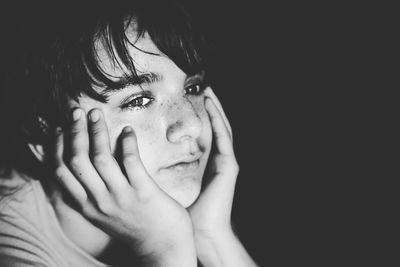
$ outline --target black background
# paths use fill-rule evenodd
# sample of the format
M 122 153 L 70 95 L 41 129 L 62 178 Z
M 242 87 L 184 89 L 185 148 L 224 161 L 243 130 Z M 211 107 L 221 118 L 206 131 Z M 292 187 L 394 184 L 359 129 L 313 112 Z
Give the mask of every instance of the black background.
M 360 66 L 372 59 L 363 44 L 372 38 L 365 32 L 376 31 L 373 21 L 379 11 L 367 9 L 366 5 L 304 3 L 296 1 L 277 4 L 267 1 L 191 1 L 197 15 L 202 19 L 208 34 L 215 46 L 213 72 L 214 88 L 224 107 L 233 128 L 235 149 L 241 169 L 238 181 L 233 211 L 233 219 L 237 233 L 250 253 L 261 266 L 289 266 L 294 264 L 309 266 L 350 266 L 359 262 L 358 242 L 364 229 L 353 220 L 362 208 L 352 199 L 360 186 L 351 179 L 357 172 L 357 155 L 360 139 L 355 138 L 353 130 L 361 120 L 354 104 L 361 96 L 353 90 L 360 88 Z M 8 5 L 3 3 L 2 43 L 3 67 L 13 63 L 13 53 L 17 53 L 18 44 L 13 43 L 9 36 L 13 36 L 15 23 L 40 17 L 48 11 L 45 4 L 18 4 Z M 22 36 L 14 36 L 15 40 L 24 41 Z M 351 255 L 353 260 L 346 260 Z
M 352 75 L 349 43 L 353 37 L 346 13 L 351 12 L 346 6 L 322 5 L 299 3 L 273 4 L 269 2 L 262 4 L 246 1 L 212 5 L 206 18 L 218 49 L 216 74 L 218 87 L 214 88 L 219 94 L 234 130 L 234 140 L 237 157 L 241 167 L 236 196 L 233 216 L 239 236 L 255 259 L 263 266 L 289 266 L 293 264 L 304 264 L 310 266 L 325 266 L 345 263 L 344 259 L 354 251 L 352 236 L 344 230 L 351 227 L 346 212 L 353 209 L 346 207 L 347 190 L 351 190 L 352 184 L 344 182 L 349 175 L 344 168 L 350 150 L 343 141 L 346 131 L 344 127 L 346 102 L 342 97 L 347 94 L 348 102 L 352 98 L 345 75 Z

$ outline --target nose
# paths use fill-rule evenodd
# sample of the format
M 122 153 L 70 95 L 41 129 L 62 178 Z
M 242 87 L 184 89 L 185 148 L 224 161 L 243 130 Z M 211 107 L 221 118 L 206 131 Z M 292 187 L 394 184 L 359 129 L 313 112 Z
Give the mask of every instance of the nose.
M 167 138 L 170 142 L 174 143 L 178 143 L 183 142 L 186 140 L 193 140 L 197 139 L 200 135 L 202 130 L 202 122 L 192 103 L 188 99 L 184 98 L 178 103 L 176 101 L 173 105 L 169 105 L 169 111 L 167 115 L 169 118 L 169 123 L 167 129 Z

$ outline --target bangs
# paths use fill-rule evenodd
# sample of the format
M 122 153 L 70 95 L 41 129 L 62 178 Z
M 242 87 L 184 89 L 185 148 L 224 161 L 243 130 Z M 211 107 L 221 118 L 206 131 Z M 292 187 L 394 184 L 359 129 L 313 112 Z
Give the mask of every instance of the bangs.
M 77 100 L 81 93 L 105 103 L 107 98 L 94 89 L 97 87 L 104 88 L 120 87 L 101 66 L 96 45 L 100 41 L 112 64 L 125 72 L 126 77 L 137 79 L 134 58 L 130 57 L 129 51 L 138 39 L 148 34 L 161 53 L 169 58 L 188 76 L 206 69 L 207 47 L 197 25 L 178 2 L 185 3 L 185 1 L 161 0 L 118 0 L 107 3 L 89 0 L 76 3 L 67 2 L 63 3 L 41 3 L 36 1 L 29 8 L 21 9 L 21 14 L 16 17 L 17 28 L 11 37 L 18 42 L 12 43 L 15 53 L 10 54 L 15 65 L 1 96 L 4 114 L 13 114 L 12 118 L 6 115 L 6 126 L 3 132 L 6 137 L 4 157 L 0 156 L 0 162 L 22 163 L 19 152 L 25 153 L 26 143 L 48 144 L 52 141 L 51 132 L 55 127 L 68 125 L 69 110 L 65 103 L 68 97 Z M 133 29 L 136 40 L 128 39 Z M 151 54 L 147 50 L 142 52 Z
M 75 27 L 68 33 L 63 32 L 62 39 L 55 43 L 54 51 L 57 51 L 57 60 L 52 71 L 56 90 L 55 95 L 59 100 L 62 94 L 66 94 L 76 100 L 83 93 L 101 102 L 106 102 L 107 98 L 94 89 L 94 87 L 107 88 L 121 88 L 120 84 L 112 80 L 110 75 L 101 67 L 96 43 L 101 43 L 101 47 L 107 55 L 113 67 L 122 70 L 125 77 L 131 79 L 133 83 L 138 79 L 134 61 L 130 56 L 129 49 L 133 47 L 141 52 L 157 56 L 161 55 L 142 50 L 135 46 L 136 41 L 141 38 L 147 33 L 158 49 L 169 58 L 183 71 L 188 75 L 192 75 L 205 69 L 206 47 L 205 40 L 185 9 L 174 2 L 172 4 L 167 1 L 148 1 L 144 4 L 130 6 L 110 7 L 95 13 L 88 18 L 87 13 L 81 21 L 74 23 Z M 132 40 L 132 36 L 136 36 L 136 40 Z

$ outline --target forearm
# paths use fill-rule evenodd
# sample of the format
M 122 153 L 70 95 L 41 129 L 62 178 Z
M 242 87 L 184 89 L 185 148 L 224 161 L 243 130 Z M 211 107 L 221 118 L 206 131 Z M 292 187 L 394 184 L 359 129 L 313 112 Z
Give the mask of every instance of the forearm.
M 222 267 L 226 266 L 251 267 L 257 266 L 257 265 L 250 256 L 240 241 L 233 232 L 234 231 L 230 230 L 223 233 L 218 233 L 218 235 L 213 236 L 197 235 L 196 239 L 196 243 L 197 255 L 201 263 L 206 267 Z
M 142 262 L 142 266 L 155 267 L 161 266 L 164 267 L 169 267 L 169 266 L 173 267 L 180 266 L 191 267 L 197 266 L 197 261 L 196 252 L 194 246 L 190 246 L 175 247 L 161 253 L 154 254 L 145 258 L 143 258 Z
M 197 266 L 197 258 L 195 245 L 193 235 L 192 229 L 183 229 L 182 227 L 180 234 L 175 236 L 174 240 L 169 241 L 161 243 L 154 244 L 149 248 L 147 249 L 148 253 L 142 257 L 142 266 L 156 267 L 160 266 L 167 267 L 178 267 L 176 266 L 188 267 Z

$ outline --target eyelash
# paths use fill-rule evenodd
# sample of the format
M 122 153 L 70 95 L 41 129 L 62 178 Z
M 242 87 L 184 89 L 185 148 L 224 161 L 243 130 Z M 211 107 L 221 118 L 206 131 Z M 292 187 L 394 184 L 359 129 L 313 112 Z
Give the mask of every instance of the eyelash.
M 121 106 L 122 111 L 123 110 L 127 109 L 140 110 L 148 107 L 154 100 L 154 98 L 146 94 L 142 95 L 140 95 L 134 98 L 128 102 L 122 105 Z M 199 83 L 197 84 L 193 84 L 185 88 L 184 91 L 187 95 L 199 96 L 203 94 L 206 87 L 204 83 Z M 143 103 L 145 99 L 148 101 L 143 104 Z M 194 88 L 196 90 L 190 90 Z
M 197 96 L 202 95 L 206 87 L 207 86 L 203 83 L 196 83 L 198 84 L 193 84 L 185 88 L 184 90 L 186 94 L 191 95 Z M 195 87 L 197 88 L 195 92 L 188 92 L 188 89 L 192 88 Z
M 125 103 L 126 104 L 121 105 L 121 109 L 124 110 L 129 109 L 136 110 L 140 110 L 148 107 L 154 100 L 154 98 L 147 94 L 141 94 L 143 95 L 136 96 L 132 99 Z M 143 103 L 146 98 L 147 101 L 144 105 Z

